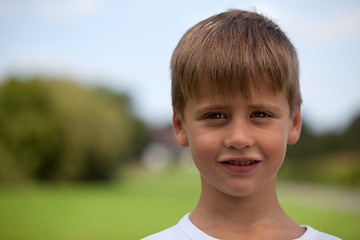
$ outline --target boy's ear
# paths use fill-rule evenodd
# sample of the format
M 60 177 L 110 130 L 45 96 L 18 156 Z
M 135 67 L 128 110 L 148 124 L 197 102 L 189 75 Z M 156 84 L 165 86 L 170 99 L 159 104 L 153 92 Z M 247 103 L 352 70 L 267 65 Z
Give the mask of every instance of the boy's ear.
M 301 109 L 299 108 L 296 113 L 293 117 L 291 123 L 289 132 L 287 142 L 290 145 L 295 144 L 298 140 L 299 139 L 302 125 Z
M 173 109 L 173 126 L 175 134 L 175 136 L 177 140 L 180 145 L 185 147 L 189 145 L 188 141 L 184 127 L 183 120 L 181 116 Z

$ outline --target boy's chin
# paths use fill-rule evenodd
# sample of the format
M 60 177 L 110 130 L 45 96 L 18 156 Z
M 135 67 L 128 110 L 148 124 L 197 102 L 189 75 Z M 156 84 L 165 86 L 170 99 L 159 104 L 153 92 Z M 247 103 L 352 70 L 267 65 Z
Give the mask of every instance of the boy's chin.
M 211 195 L 213 191 L 225 197 L 232 198 L 247 198 L 258 194 L 269 187 L 274 188 L 275 184 L 271 181 L 267 183 L 257 183 L 252 179 L 232 179 L 225 182 L 217 184 L 211 184 L 205 180 L 203 180 L 203 190 L 202 194 Z

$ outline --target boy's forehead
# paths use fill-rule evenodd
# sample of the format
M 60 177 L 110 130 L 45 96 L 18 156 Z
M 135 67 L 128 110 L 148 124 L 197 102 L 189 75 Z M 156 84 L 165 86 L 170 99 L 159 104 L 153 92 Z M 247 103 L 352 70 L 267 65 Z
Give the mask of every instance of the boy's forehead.
M 212 86 L 207 84 L 194 89 L 192 93 L 190 94 L 190 98 L 193 98 L 194 100 L 198 100 L 206 98 L 210 98 L 221 101 L 225 99 L 234 98 L 232 99 L 237 99 L 241 98 L 247 100 L 255 99 L 259 99 L 282 95 L 286 97 L 285 91 L 277 91 L 264 87 L 261 88 L 252 86 L 247 89 L 241 89 L 234 87 L 231 89 L 222 89 L 216 86 Z
M 247 106 L 247 108 L 256 108 L 277 109 L 277 111 L 286 112 L 290 112 L 290 106 L 287 98 L 285 93 L 272 93 L 264 94 L 259 91 L 253 90 L 249 96 L 245 98 L 241 94 L 235 95 L 214 94 L 210 94 L 201 90 L 202 93 L 195 96 L 189 99 L 185 104 L 185 108 L 187 108 L 190 114 L 202 113 L 203 111 L 207 111 L 211 109 L 226 109 L 235 107 L 240 106 Z

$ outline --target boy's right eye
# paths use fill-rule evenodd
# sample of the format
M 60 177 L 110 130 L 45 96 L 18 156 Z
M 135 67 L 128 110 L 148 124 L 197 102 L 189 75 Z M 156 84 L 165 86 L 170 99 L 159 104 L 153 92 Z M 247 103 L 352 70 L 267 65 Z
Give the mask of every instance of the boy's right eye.
M 219 119 L 226 119 L 226 117 L 223 113 L 217 112 L 213 112 L 215 113 L 209 113 L 204 115 L 204 119 L 208 119 L 212 120 Z

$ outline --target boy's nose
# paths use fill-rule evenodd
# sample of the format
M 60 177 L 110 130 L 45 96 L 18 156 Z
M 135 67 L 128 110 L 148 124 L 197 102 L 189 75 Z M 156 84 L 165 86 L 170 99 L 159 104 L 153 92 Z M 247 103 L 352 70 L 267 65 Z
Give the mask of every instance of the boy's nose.
M 244 124 L 233 124 L 233 126 L 229 128 L 227 135 L 224 141 L 224 143 L 225 147 L 230 148 L 241 149 L 245 148 L 250 147 L 254 144 L 254 139 L 249 128 Z

